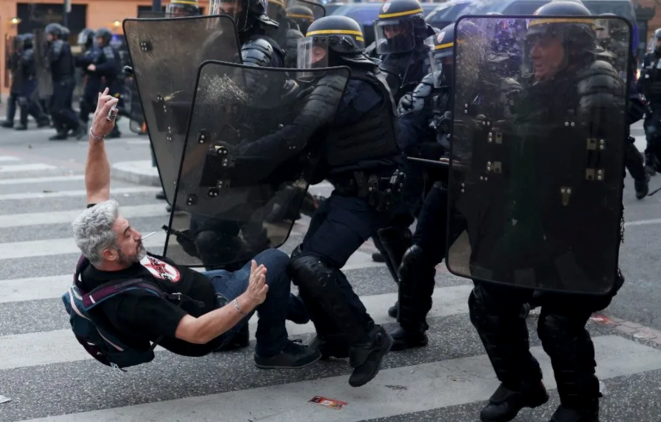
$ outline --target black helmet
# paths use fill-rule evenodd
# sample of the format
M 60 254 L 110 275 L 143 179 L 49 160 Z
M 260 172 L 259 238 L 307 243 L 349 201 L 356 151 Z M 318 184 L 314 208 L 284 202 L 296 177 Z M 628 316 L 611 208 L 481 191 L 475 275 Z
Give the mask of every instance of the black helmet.
M 34 36 L 32 33 L 21 34 L 20 36 L 22 43 L 24 49 L 31 48 L 33 48 L 33 44 Z
M 531 19 L 528 25 L 528 30 L 526 36 L 529 38 L 550 34 L 555 38 L 559 38 L 568 54 L 579 55 L 588 52 L 593 52 L 595 47 L 595 20 L 591 17 L 591 12 L 579 1 L 570 1 L 566 0 L 558 1 L 555 0 L 537 9 L 534 13 L 539 19 Z M 544 16 L 552 17 L 557 16 L 565 17 L 568 16 L 575 16 L 579 18 L 573 18 L 543 19 Z M 585 17 L 583 20 L 579 17 Z
M 56 23 L 51 23 L 46 26 L 44 30 L 45 34 L 50 34 L 59 39 L 62 35 L 62 27 L 60 24 Z
M 302 33 L 306 33 L 311 23 L 315 20 L 313 11 L 309 8 L 301 5 L 298 5 L 287 8 L 286 11 L 287 17 L 295 24 L 296 24 Z
M 402 53 L 411 51 L 419 44 L 434 33 L 432 28 L 428 26 L 424 18 L 422 6 L 417 0 L 393 0 L 384 3 L 380 9 L 378 17 L 374 24 L 375 34 L 375 40 L 378 54 Z
M 298 68 L 305 68 L 335 66 L 343 64 L 375 64 L 363 54 L 365 47 L 363 33 L 360 25 L 354 20 L 346 16 L 332 15 L 314 21 L 309 27 L 305 38 L 299 40 L 298 56 L 299 60 Z M 317 48 L 321 48 L 327 52 L 323 57 L 316 56 L 314 51 L 321 51 Z
M 236 24 L 238 32 L 244 32 L 256 26 L 262 26 L 274 28 L 278 28 L 279 24 L 267 16 L 267 5 L 265 0 L 210 0 L 209 11 L 209 15 L 214 15 L 225 14 L 231 16 L 234 20 Z
M 77 44 L 87 49 L 91 48 L 94 44 L 96 36 L 95 32 L 91 29 L 87 28 L 81 31 L 78 36 Z
M 69 37 L 70 33 L 70 31 L 66 26 L 60 25 L 61 37 L 61 38 L 66 39 Z
M 450 24 L 434 35 L 427 38 L 426 43 L 430 48 L 430 66 L 432 73 L 435 87 L 439 87 L 450 83 L 453 65 L 451 61 L 454 55 L 455 39 L 455 24 Z
M 102 40 L 100 47 L 103 47 L 109 45 L 113 35 L 111 31 L 109 29 L 105 28 L 101 28 L 96 31 L 96 38 L 101 38 Z
M 171 0 L 169 4 L 166 7 L 166 16 L 171 17 L 180 17 L 195 16 L 200 15 L 200 9 L 197 0 Z

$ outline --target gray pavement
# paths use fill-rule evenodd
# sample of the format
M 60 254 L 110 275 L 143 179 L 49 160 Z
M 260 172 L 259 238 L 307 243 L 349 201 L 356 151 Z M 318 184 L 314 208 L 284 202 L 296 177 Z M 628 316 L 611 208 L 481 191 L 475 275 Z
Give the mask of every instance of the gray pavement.
M 12 400 L 0 405 L 0 421 L 39 420 L 64 421 L 288 421 L 477 422 L 480 409 L 498 384 L 468 316 L 466 302 L 471 282 L 451 275 L 443 266 L 439 267 L 433 310 L 430 319 L 430 344 L 425 348 L 387 355 L 380 376 L 364 387 L 355 390 L 347 385 L 349 367 L 345 361 L 331 360 L 297 371 L 263 371 L 255 368 L 251 348 L 192 359 L 158 350 L 154 362 L 119 373 L 90 360 L 71 334 L 60 297 L 70 282 L 77 254 L 70 252 L 70 222 L 85 205 L 83 175 L 87 141 L 48 142 L 52 130 L 13 131 L 0 129 L 0 252 L 0 342 L 0 394 Z M 661 267 L 657 252 L 661 249 L 661 194 L 636 201 L 631 178 L 627 177 L 624 199 L 627 226 L 621 252 L 621 267 L 628 280 L 609 308 L 587 325 L 595 340 L 599 364 L 597 371 L 605 387 L 601 421 L 618 422 L 658 422 L 661 418 L 661 289 L 657 286 Z M 108 154 L 114 166 L 112 191 L 135 227 L 144 232 L 155 231 L 168 220 L 164 202 L 157 200 L 148 164 L 150 157 L 147 138 L 130 134 L 124 120 L 121 124 L 123 138 L 107 141 Z M 347 275 L 377 322 L 395 324 L 384 313 L 396 298 L 396 288 L 383 265 L 371 262 L 372 244 L 367 242 L 347 264 Z M 552 390 L 550 402 L 538 409 L 522 411 L 516 422 L 548 421 L 558 403 Z M 548 388 L 555 388 L 551 370 L 535 332 L 536 315 L 530 317 L 531 344 L 543 367 Z M 309 219 L 300 219 L 283 250 L 289 253 L 302 238 Z M 316 395 L 348 403 L 339 411 L 308 402 Z M 315 330 L 310 326 L 289 326 L 291 336 L 309 342 Z M 645 140 L 638 125 L 632 131 L 641 147 Z M 328 185 L 313 187 L 314 193 L 329 194 Z M 661 175 L 651 181 L 652 189 L 661 188 Z M 127 173 L 142 173 L 139 185 Z M 159 253 L 159 244 L 149 249 Z

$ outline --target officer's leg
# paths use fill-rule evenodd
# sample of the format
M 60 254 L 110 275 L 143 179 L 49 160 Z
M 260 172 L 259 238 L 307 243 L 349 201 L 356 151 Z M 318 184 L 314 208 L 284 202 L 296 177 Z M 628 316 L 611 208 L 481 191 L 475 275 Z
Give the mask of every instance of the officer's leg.
M 72 108 L 73 94 L 75 87 L 75 80 L 70 80 L 65 85 L 65 97 L 61 113 L 65 126 L 74 132 L 71 134 L 79 140 L 84 134 L 85 129 L 79 120 L 78 117 Z
M 593 343 L 585 326 L 592 313 L 606 308 L 611 302 L 613 295 L 594 297 L 579 295 L 544 294 L 542 298 L 542 309 L 538 323 L 538 333 L 545 351 L 551 359 L 561 404 L 554 415 L 552 422 L 570 422 L 596 421 L 598 416 L 599 382 L 595 374 L 596 361 Z M 620 283 L 624 280 L 620 277 Z
M 532 290 L 508 287 L 477 281 L 468 301 L 470 318 L 480 337 L 501 385 L 492 396 L 480 415 L 482 422 L 508 421 L 514 418 L 523 407 L 539 407 L 549 399 L 542 382 L 542 374 L 538 363 L 529 350 L 528 332 L 523 305 L 528 301 L 532 294 Z
M 658 159 L 655 154 L 656 149 L 656 145 L 659 141 L 660 133 L 658 125 L 658 117 L 656 111 L 655 111 L 645 118 L 645 129 L 647 144 L 645 151 L 645 168 L 648 173 L 653 176 L 656 175 Z
M 426 321 L 426 317 L 432 306 L 432 298 L 435 282 L 435 266 L 442 261 L 445 251 L 446 234 L 447 192 L 441 187 L 440 183 L 436 183 L 429 192 L 420 211 L 416 228 L 413 238 L 413 245 L 406 251 L 399 269 L 400 282 L 398 300 L 399 305 L 398 320 L 400 326 L 391 333 L 395 341 L 392 350 L 396 351 L 416 347 L 426 346 L 428 340 L 425 332 L 429 327 Z
M 16 130 L 27 130 L 28 123 L 29 107 L 29 102 L 27 97 L 22 95 L 18 99 L 18 104 L 20 108 L 20 113 L 19 124 L 16 128 Z
M 53 93 L 50 99 L 49 109 L 53 123 L 57 133 L 49 138 L 49 140 L 66 140 L 67 136 L 68 128 L 66 128 L 62 116 L 62 112 L 66 99 L 66 88 L 59 82 L 55 82 L 53 85 Z
M 630 174 L 634 180 L 634 185 L 636 192 L 636 196 L 638 199 L 642 199 L 648 194 L 649 190 L 648 184 L 650 176 L 645 170 L 645 167 L 643 157 L 635 146 L 635 138 L 629 137 L 626 143 L 626 166 Z
M 12 92 L 8 98 L 7 109 L 7 116 L 6 121 L 1 124 L 0 125 L 5 128 L 12 128 L 14 124 L 14 121 L 17 104 L 18 94 Z
M 345 342 L 349 349 L 350 364 L 354 371 L 349 381 L 350 385 L 357 387 L 365 384 L 375 377 L 379 370 L 381 361 L 392 345 L 392 340 L 382 327 L 376 326 L 357 295 L 340 269 L 366 239 L 387 221 L 387 216 L 372 209 L 364 198 L 346 197 L 333 193 L 329 199 L 324 201 L 313 217 L 309 230 L 300 248 L 300 253 L 291 260 L 289 270 L 293 280 L 297 284 L 315 325 L 321 328 L 320 338 L 336 330 L 337 338 Z M 342 345 L 334 343 L 330 349 L 341 349 Z M 329 339 L 322 338 L 324 347 L 329 346 Z

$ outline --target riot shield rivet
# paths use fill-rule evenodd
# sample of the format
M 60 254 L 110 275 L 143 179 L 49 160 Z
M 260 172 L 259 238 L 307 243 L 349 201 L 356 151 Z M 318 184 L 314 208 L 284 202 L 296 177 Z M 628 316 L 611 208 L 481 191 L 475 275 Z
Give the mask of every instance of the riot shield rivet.
M 488 177 L 484 177 L 484 181 L 488 181 Z
M 569 122 L 565 122 L 565 126 L 569 126 Z
M 575 122 L 571 122 L 571 126 L 574 127 L 575 126 Z
M 480 175 L 480 180 L 484 180 L 485 179 L 481 176 Z
M 157 95 L 157 101 L 161 102 L 163 101 L 163 97 L 159 95 L 158 97 Z

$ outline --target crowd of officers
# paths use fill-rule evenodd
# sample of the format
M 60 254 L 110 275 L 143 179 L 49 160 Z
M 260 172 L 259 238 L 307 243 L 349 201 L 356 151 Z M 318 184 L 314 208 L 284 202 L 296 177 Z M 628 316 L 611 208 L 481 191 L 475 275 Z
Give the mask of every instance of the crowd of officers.
M 65 140 L 70 136 L 79 139 L 86 134 L 90 113 L 94 112 L 98 94 L 105 87 L 109 87 L 111 94 L 121 99 L 123 88 L 122 64 L 118 49 L 111 44 L 114 35 L 108 28 L 102 28 L 96 31 L 85 29 L 79 34 L 78 40 L 79 54 L 74 55 L 69 40 L 69 30 L 60 24 L 50 23 L 42 32 L 21 34 L 13 39 L 12 52 L 8 65 L 11 70 L 11 85 L 7 108 L 7 118 L 0 126 L 20 130 L 28 130 L 28 116 L 32 116 L 38 128 L 51 126 L 55 128 L 56 134 L 50 137 L 51 141 Z M 82 94 L 79 100 L 79 113 L 73 111 L 73 98 L 79 80 L 82 82 Z M 119 129 L 115 128 L 109 138 L 120 137 Z M 17 109 L 20 113 L 18 125 L 14 124 Z M 75 69 L 80 69 L 78 76 Z

